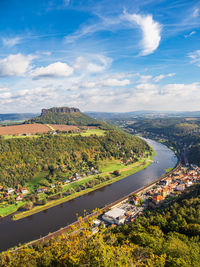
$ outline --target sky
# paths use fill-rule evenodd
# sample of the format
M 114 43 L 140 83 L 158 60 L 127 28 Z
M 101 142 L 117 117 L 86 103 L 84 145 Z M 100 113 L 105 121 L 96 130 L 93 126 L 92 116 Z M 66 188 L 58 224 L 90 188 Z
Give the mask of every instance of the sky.
M 41 108 L 49 108 L 55 106 L 77 107 L 84 111 L 117 112 L 125 112 L 139 110 L 180 111 L 191 111 L 200 110 L 200 1 L 186 0 L 68 0 L 0 0 L 0 113 L 40 112 Z

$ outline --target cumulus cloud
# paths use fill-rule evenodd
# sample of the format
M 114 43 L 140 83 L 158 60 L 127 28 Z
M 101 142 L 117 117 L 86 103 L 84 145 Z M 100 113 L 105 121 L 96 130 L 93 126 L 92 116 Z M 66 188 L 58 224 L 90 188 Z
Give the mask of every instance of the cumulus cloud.
M 158 47 L 161 39 L 161 29 L 162 29 L 161 25 L 157 22 L 153 20 L 152 15 L 147 15 L 131 14 L 125 13 L 124 15 L 126 19 L 132 23 L 136 23 L 141 29 L 142 30 L 143 38 L 141 43 L 142 47 L 141 55 L 145 56 L 146 55 L 153 53 Z
M 1 77 L 12 76 L 23 76 L 27 71 L 31 69 L 31 68 L 30 64 L 35 57 L 32 55 L 27 55 L 27 56 L 20 54 L 16 54 L 14 55 L 12 54 L 7 57 L 3 59 L 0 60 L 0 75 Z
M 94 81 L 79 81 L 79 83 L 75 83 L 71 88 L 73 90 L 79 91 L 80 90 L 84 90 L 84 92 L 88 89 L 93 89 L 89 91 L 94 92 L 94 89 L 96 90 L 98 89 L 99 90 L 103 88 L 112 87 L 112 88 L 117 87 L 124 87 L 131 84 L 130 80 L 126 79 L 107 78 L 103 78 L 99 80 L 97 79 Z
M 3 37 L 2 40 L 3 45 L 5 46 L 12 47 L 20 43 L 21 39 L 20 37 L 8 38 Z
M 190 63 L 192 63 L 198 66 L 199 68 L 200 66 L 200 50 L 195 50 L 197 51 L 194 51 L 188 54 L 188 56 L 190 59 Z
M 7 87 L 0 87 L 0 92 L 6 92 L 11 90 Z
M 112 87 L 112 86 L 116 87 L 121 86 L 125 86 L 130 84 L 130 80 L 126 79 L 122 80 L 114 79 L 115 78 L 112 78 L 105 80 L 101 83 L 105 86 L 109 86 Z
M 146 83 L 153 77 L 150 75 L 140 75 L 140 78 L 138 82 L 141 83 Z
M 73 68 L 68 65 L 68 64 L 60 62 L 56 62 L 44 67 L 40 67 L 31 71 L 30 75 L 35 79 L 46 78 L 61 77 L 61 76 L 65 77 L 69 76 L 73 74 Z
M 163 79 L 168 77 L 172 77 L 176 74 L 174 73 L 170 73 L 168 74 L 163 74 L 156 76 L 153 80 L 156 82 L 158 82 Z
M 65 105 L 78 106 L 81 110 L 112 111 L 129 111 L 145 109 L 160 110 L 197 110 L 199 106 L 200 96 L 200 83 L 182 84 L 168 84 L 161 86 L 157 84 L 151 83 L 136 84 L 129 88 L 121 86 L 114 87 L 112 86 L 108 87 L 104 86 L 98 87 L 94 86 L 95 82 L 85 81 L 85 88 L 80 84 L 84 83 L 77 84 L 80 90 L 70 90 L 69 83 L 59 84 L 53 82 L 42 86 L 35 86 L 32 84 L 33 87 L 25 90 L 21 90 L 17 92 L 3 91 L 0 94 L 0 109 L 5 112 L 6 108 L 9 112 L 12 106 L 12 111 L 27 110 L 32 111 L 38 111 L 44 106 L 49 107 L 57 105 Z
M 89 57 L 91 58 L 89 59 L 81 56 L 77 58 L 74 65 L 74 69 L 75 69 L 81 72 L 91 73 L 95 73 L 102 72 L 108 68 L 109 68 L 112 62 L 112 59 L 108 57 L 101 55 L 94 55 Z

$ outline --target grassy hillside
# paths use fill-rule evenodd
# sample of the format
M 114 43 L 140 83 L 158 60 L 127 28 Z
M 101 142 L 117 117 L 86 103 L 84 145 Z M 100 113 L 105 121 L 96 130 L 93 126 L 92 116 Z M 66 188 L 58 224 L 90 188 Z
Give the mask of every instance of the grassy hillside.
M 99 125 L 99 122 L 96 120 L 80 112 L 65 113 L 59 112 L 58 113 L 54 112 L 49 112 L 49 113 L 41 115 L 32 119 L 26 121 L 25 123 L 33 123 L 52 124 L 59 124 L 74 125 L 78 125 L 82 126 L 87 125 Z

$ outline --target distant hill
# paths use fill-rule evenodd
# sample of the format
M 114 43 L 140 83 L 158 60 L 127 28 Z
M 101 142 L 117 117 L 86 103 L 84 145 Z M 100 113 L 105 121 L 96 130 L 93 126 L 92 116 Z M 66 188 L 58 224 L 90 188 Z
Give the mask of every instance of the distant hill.
M 27 120 L 36 116 L 38 116 L 38 114 L 32 113 L 11 113 L 7 114 L 0 114 L 0 123 L 5 122 L 5 123 L 8 122 L 22 121 Z
M 100 125 L 100 124 L 97 120 L 86 115 L 81 112 L 78 108 L 60 107 L 52 107 L 54 108 L 46 109 L 42 109 L 41 114 L 40 116 L 28 120 L 24 123 L 32 123 L 51 124 L 58 124 L 75 125 L 79 125 L 83 126 L 88 125 L 86 126 L 96 125 Z
M 200 111 L 186 111 L 182 112 L 174 111 L 156 111 L 142 110 L 138 110 L 140 111 L 124 112 L 85 112 L 86 115 L 93 117 L 91 118 L 100 119 L 110 120 L 115 119 L 125 119 L 141 117 L 152 118 L 161 117 L 165 118 L 166 117 L 200 117 Z

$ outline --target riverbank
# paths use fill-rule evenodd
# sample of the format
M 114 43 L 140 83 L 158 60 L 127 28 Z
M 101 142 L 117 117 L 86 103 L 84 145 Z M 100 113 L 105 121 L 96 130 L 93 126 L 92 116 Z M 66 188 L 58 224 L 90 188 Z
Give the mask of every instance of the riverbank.
M 141 163 L 137 166 L 133 167 L 134 166 L 129 165 L 125 168 L 121 169 L 118 169 L 118 170 L 120 174 L 119 176 L 112 175 L 114 176 L 109 180 L 95 186 L 91 188 L 88 188 L 79 192 L 75 192 L 74 194 L 60 198 L 61 199 L 52 200 L 42 206 L 37 206 L 30 210 L 18 213 L 13 215 L 12 219 L 15 220 L 19 220 L 26 217 L 45 210 L 71 200 L 96 190 L 102 188 L 115 182 L 125 178 L 130 175 L 140 171 L 146 168 L 153 162 L 153 157 L 157 154 L 153 151 L 152 155 L 150 157 L 146 158 L 143 159 L 144 162 L 139 162 Z M 99 175 L 101 177 L 112 173 L 112 171 L 108 172 L 106 172 Z
M 126 201 L 135 194 L 139 195 L 154 187 L 158 182 L 164 180 L 174 173 L 175 172 L 179 171 L 181 167 L 181 163 L 177 161 L 177 164 L 166 173 L 164 174 L 155 181 L 139 189 L 134 191 L 112 203 L 111 203 L 100 209 L 96 210 L 91 214 L 87 215 L 81 219 L 85 222 L 91 218 L 96 218 L 100 215 L 109 210 L 115 207 L 120 207 L 118 206 Z M 49 240 L 54 237 L 63 234 L 65 235 L 71 233 L 72 229 L 80 227 L 81 223 L 82 222 L 78 220 L 73 223 L 62 228 L 41 238 L 27 243 L 26 246 L 28 245 L 28 246 L 36 244 L 40 242 L 44 242 Z M 21 248 L 16 248 L 19 249 Z

